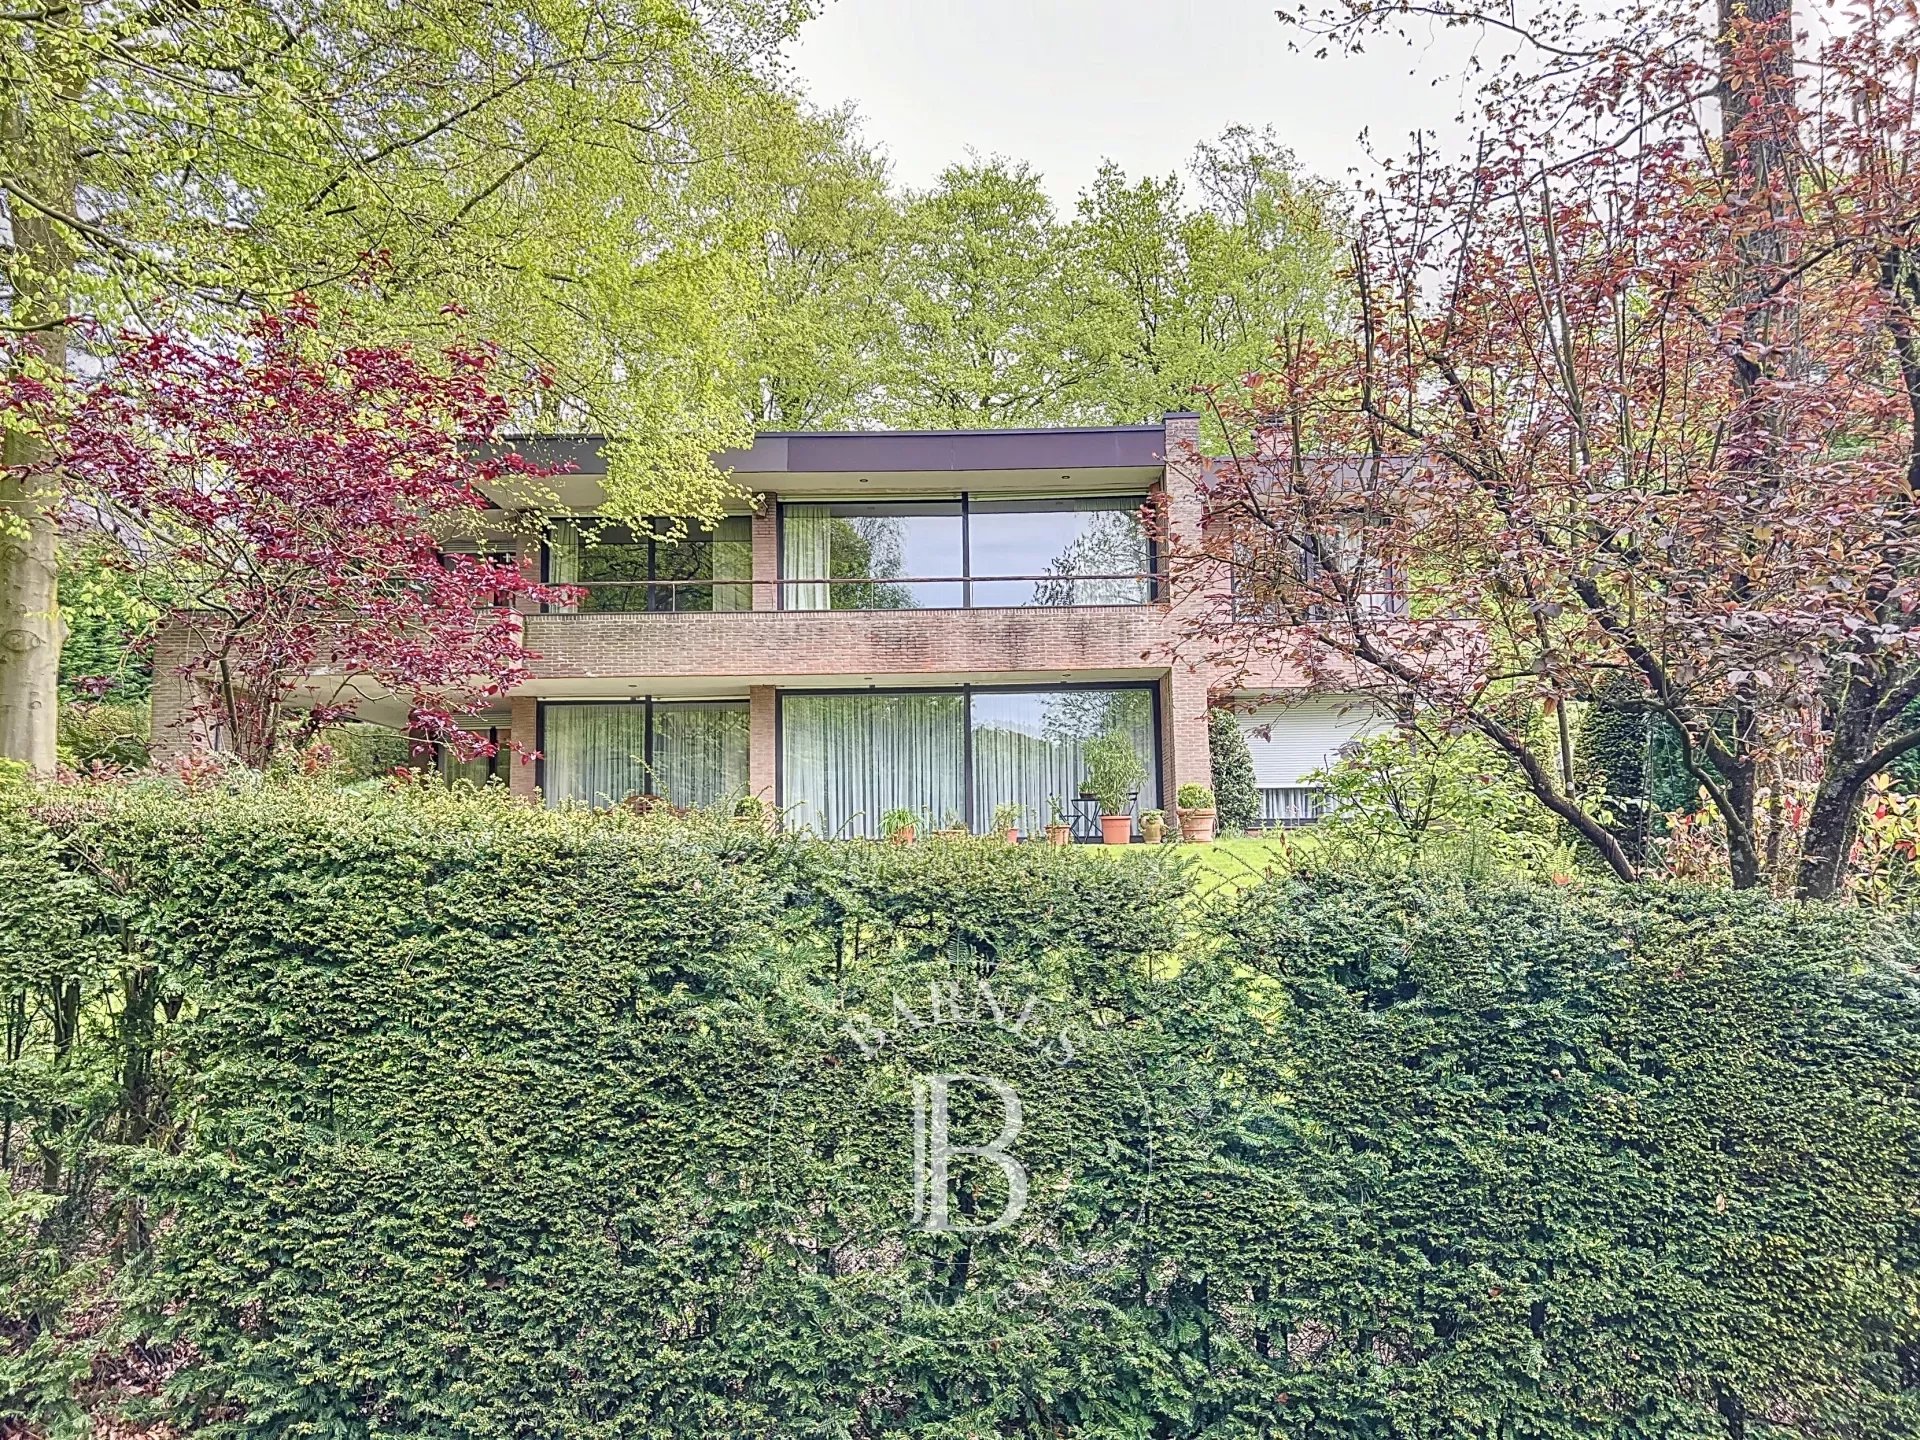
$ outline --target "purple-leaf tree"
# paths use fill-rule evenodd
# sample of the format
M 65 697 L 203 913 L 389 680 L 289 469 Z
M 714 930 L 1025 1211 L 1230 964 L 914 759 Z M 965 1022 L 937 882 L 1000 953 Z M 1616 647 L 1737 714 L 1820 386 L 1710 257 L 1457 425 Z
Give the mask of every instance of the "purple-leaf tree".
M 48 442 L 46 465 L 59 467 L 81 522 L 115 538 L 139 564 L 163 567 L 199 643 L 181 667 L 194 699 L 189 718 L 247 764 L 258 766 L 378 697 L 405 703 L 412 733 L 467 758 L 489 749 L 485 736 L 460 729 L 456 717 L 477 712 L 530 673 L 517 600 L 569 600 L 572 593 L 528 580 L 512 565 L 478 554 L 447 553 L 449 537 L 478 535 L 488 487 L 540 473 L 520 458 L 488 444 L 511 413 L 496 383 L 496 355 L 487 345 L 459 343 L 426 356 L 407 346 L 325 345 L 310 304 L 258 319 L 237 350 L 210 351 L 172 334 L 126 335 L 108 371 L 94 382 L 49 381 L 16 374 L 0 396 L 7 423 L 34 426 Z

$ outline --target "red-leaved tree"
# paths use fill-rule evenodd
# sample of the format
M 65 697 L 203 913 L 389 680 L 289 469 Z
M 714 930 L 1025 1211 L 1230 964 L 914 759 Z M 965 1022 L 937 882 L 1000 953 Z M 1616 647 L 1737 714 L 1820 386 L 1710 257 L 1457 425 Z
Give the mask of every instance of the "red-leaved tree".
M 1796 42 L 1786 0 L 1759 0 L 1705 17 L 1693 6 L 1636 6 L 1607 21 L 1553 8 L 1527 38 L 1542 65 L 1495 78 L 1471 155 L 1451 164 L 1424 152 L 1391 169 L 1359 219 L 1351 332 L 1327 345 L 1292 344 L 1244 396 L 1217 398 L 1231 430 L 1260 432 L 1261 444 L 1212 470 L 1213 524 L 1173 560 L 1214 587 L 1216 602 L 1193 621 L 1194 637 L 1225 659 L 1292 661 L 1333 683 L 1479 731 L 1506 755 L 1533 793 L 1628 879 L 1646 868 L 1575 764 L 1568 705 L 1598 698 L 1668 728 L 1720 834 L 1733 884 L 1789 883 L 1809 897 L 1840 887 L 1869 781 L 1920 740 L 1920 130 L 1915 103 L 1920 50 L 1912 8 L 1859 5 L 1823 43 Z M 1352 2 L 1312 23 L 1335 41 L 1367 34 L 1396 15 L 1514 28 L 1517 11 Z
M 373 697 L 404 701 L 413 734 L 467 757 L 487 751 L 487 739 L 456 724 L 530 673 L 515 599 L 569 599 L 480 554 L 446 553 L 449 538 L 478 535 L 485 487 L 537 473 L 515 455 L 480 452 L 509 416 L 509 403 L 495 387 L 495 353 L 484 345 L 453 345 L 427 358 L 406 347 L 323 345 L 310 305 L 259 319 L 238 349 L 209 351 L 174 335 L 126 335 L 104 376 L 90 383 L 13 378 L 0 398 L 8 423 L 34 426 L 43 434 L 76 513 L 69 518 L 119 542 L 137 565 L 161 568 L 199 643 L 183 667 L 194 700 L 192 719 L 248 765 L 264 765 L 280 746 L 348 718 Z

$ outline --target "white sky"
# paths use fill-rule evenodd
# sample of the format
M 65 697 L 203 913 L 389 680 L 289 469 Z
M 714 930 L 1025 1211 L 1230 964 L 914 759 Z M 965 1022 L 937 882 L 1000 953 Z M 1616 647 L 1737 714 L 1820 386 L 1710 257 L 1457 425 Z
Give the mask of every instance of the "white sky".
M 1408 47 L 1376 42 L 1366 56 L 1319 59 L 1289 49 L 1290 34 L 1274 16 L 1275 0 L 827 0 L 827 9 L 804 29 L 791 59 L 795 75 L 818 105 L 855 102 L 867 137 L 891 156 L 897 182 L 922 187 L 969 149 L 1031 161 L 1064 212 L 1106 156 L 1135 176 L 1181 171 L 1196 142 L 1216 137 L 1228 124 L 1273 125 L 1309 170 L 1342 183 L 1367 161 L 1358 134 L 1370 129 L 1374 147 L 1386 153 L 1404 152 L 1407 132 L 1424 126 L 1459 144 L 1465 139 L 1452 122 L 1462 100 L 1458 81 L 1433 78 L 1457 74 L 1471 42 L 1458 32 Z

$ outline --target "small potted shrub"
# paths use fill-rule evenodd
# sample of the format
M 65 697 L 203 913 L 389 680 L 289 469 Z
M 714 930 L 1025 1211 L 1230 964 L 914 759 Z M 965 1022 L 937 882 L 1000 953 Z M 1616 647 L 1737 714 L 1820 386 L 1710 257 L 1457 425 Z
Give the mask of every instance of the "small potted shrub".
M 1145 777 L 1146 768 L 1128 736 L 1110 731 L 1087 744 L 1084 754 L 1087 769 L 1086 788 L 1099 802 L 1102 839 L 1105 844 L 1130 844 L 1133 821 L 1130 811 L 1132 798 Z
M 918 817 L 914 811 L 904 808 L 897 808 L 886 811 L 881 820 L 881 828 L 887 840 L 898 845 L 911 845 L 916 841 Z
M 1140 827 L 1143 841 L 1148 844 L 1159 844 L 1163 842 L 1165 814 L 1163 810 L 1156 808 L 1143 811 L 1140 817 Z
M 1023 815 L 1023 808 L 1011 802 L 995 806 L 992 816 L 992 831 L 1008 844 L 1017 843 L 1019 838 L 1019 828 Z
M 763 830 L 768 826 L 768 806 L 759 796 L 747 795 L 736 801 L 732 813 L 734 823 L 744 828 Z
M 1190 782 L 1180 786 L 1176 796 L 1178 812 L 1183 838 L 1193 843 L 1210 843 L 1214 838 L 1217 817 L 1214 792 L 1209 786 Z
M 1050 817 L 1045 829 L 1048 844 L 1056 846 L 1065 846 L 1071 843 L 1072 831 L 1059 796 L 1049 796 Z
M 970 833 L 963 813 L 957 810 L 949 810 L 941 827 L 936 833 L 939 837 L 950 839 L 967 839 Z

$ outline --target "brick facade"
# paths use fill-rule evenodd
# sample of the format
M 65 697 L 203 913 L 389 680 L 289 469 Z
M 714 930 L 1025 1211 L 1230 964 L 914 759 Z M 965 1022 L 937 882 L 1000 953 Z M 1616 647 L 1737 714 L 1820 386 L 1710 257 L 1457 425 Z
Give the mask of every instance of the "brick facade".
M 777 790 L 777 695 L 788 688 L 1145 682 L 1157 687 L 1161 713 L 1160 766 L 1166 804 L 1184 783 L 1211 781 L 1206 716 L 1214 678 L 1207 664 L 1181 653 L 1181 636 L 1216 582 L 1202 573 L 1173 573 L 1152 603 L 1124 606 L 840 612 L 779 610 L 779 472 L 766 464 L 735 470 L 756 492 L 751 527 L 752 609 L 698 613 L 526 614 L 523 618 L 535 675 L 492 716 L 530 753 L 538 749 L 541 699 L 740 698 L 749 705 L 749 781 L 752 792 L 774 800 Z M 1060 443 L 1082 445 L 1087 467 L 1110 466 L 1108 485 L 1138 483 L 1155 491 L 1162 541 L 1197 537 L 1203 521 L 1197 416 L 1168 415 L 1163 428 L 874 437 L 821 437 L 842 452 L 870 441 L 909 448 L 934 468 L 899 472 L 937 494 L 980 484 L 1021 493 L 993 467 L 1046 479 L 1073 462 L 1057 457 Z M 173 669 L 193 642 L 190 627 L 170 624 L 161 636 L 154 701 L 156 754 L 178 753 L 189 741 L 181 722 L 190 700 Z M 513 754 L 502 762 L 513 795 L 537 800 L 538 766 Z M 996 458 L 1022 443 L 1050 464 L 1024 469 Z M 539 574 L 539 546 L 523 540 L 516 556 L 524 574 Z M 816 437 L 774 437 L 774 455 L 795 453 Z M 975 472 L 942 457 L 967 449 L 986 458 Z M 808 496 L 853 492 L 827 488 L 814 475 Z M 973 477 L 940 477 L 940 464 Z

